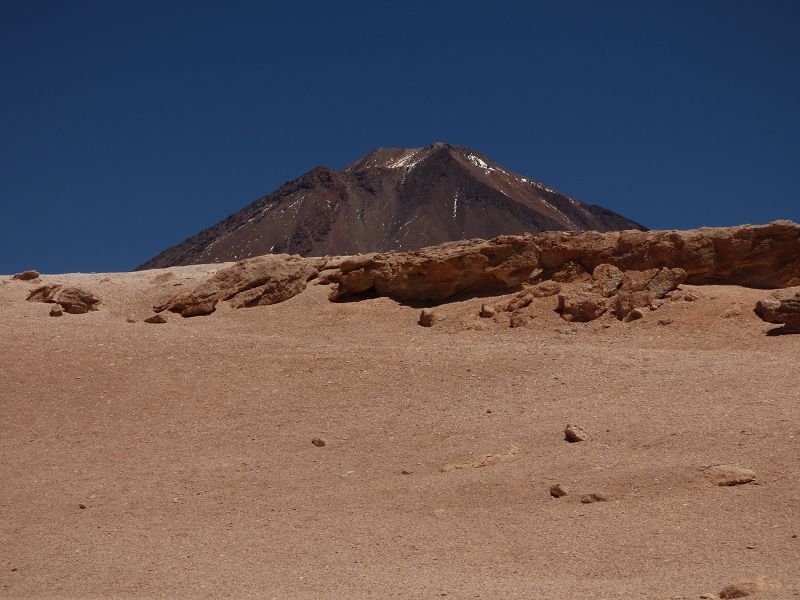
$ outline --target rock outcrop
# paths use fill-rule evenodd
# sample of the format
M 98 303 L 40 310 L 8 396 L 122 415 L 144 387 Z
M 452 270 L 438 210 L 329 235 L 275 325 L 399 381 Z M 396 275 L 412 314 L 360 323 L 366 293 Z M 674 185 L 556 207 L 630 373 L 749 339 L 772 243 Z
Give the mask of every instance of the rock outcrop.
M 788 294 L 783 297 L 765 299 L 757 302 L 755 309 L 756 315 L 763 320 L 770 323 L 781 324 L 785 326 L 779 330 L 785 332 L 800 333 L 800 292 L 797 292 L 792 295 Z
M 300 293 L 306 288 L 308 281 L 316 277 L 320 269 L 325 263 L 325 259 L 310 259 L 287 255 L 266 255 L 240 261 L 231 266 L 218 271 L 206 281 L 190 290 L 179 293 L 165 303 L 153 307 L 156 312 L 169 311 L 179 313 L 184 317 L 207 315 L 213 313 L 219 301 L 229 301 L 232 307 L 239 308 L 275 304 L 286 300 Z
M 404 301 L 442 301 L 458 294 L 512 290 L 538 276 L 558 282 L 584 282 L 594 284 L 593 294 L 610 300 L 607 305 L 613 309 L 615 295 L 644 292 L 616 300 L 615 317 L 646 305 L 647 297 L 660 298 L 684 281 L 691 284 L 728 284 L 762 288 L 776 288 L 800 285 L 800 226 L 786 220 L 765 225 L 699 229 L 686 231 L 563 232 L 549 232 L 536 235 L 502 236 L 489 241 L 475 240 L 448 243 L 415 251 L 360 255 L 342 260 L 337 272 L 330 274 L 328 280 L 337 284 L 330 299 L 341 300 L 367 294 L 392 297 Z M 590 274 L 602 266 L 594 280 Z
M 100 298 L 93 293 L 78 287 L 65 287 L 60 290 L 55 298 L 55 302 L 61 306 L 65 312 L 72 314 L 83 314 L 92 311 L 98 310 L 97 305 L 100 304 Z
M 559 232 L 542 233 L 531 238 L 541 251 L 541 266 L 547 274 L 560 272 L 568 262 L 575 263 L 590 272 L 600 265 L 606 263 L 625 271 L 632 270 L 644 271 L 652 268 L 669 267 L 684 269 L 689 284 L 726 284 L 768 289 L 800 285 L 800 225 L 787 221 L 777 221 L 766 225 L 756 226 L 748 225 L 724 228 L 704 228 L 682 231 L 657 231 L 585 232 L 581 233 Z
M 12 280 L 29 281 L 35 280 L 40 277 L 40 273 L 35 270 L 27 270 L 13 275 Z
M 408 253 L 386 253 L 355 256 L 342 262 L 335 278 L 338 284 L 330 296 L 330 300 L 340 300 L 367 294 L 386 296 L 403 301 L 442 301 L 458 294 L 508 290 L 515 288 L 539 272 L 539 251 L 531 236 L 502 236 L 489 241 L 475 240 L 448 243 Z
M 78 287 L 63 287 L 62 284 L 48 284 L 35 289 L 28 295 L 27 300 L 31 302 L 56 303 L 60 305 L 65 312 L 72 314 L 83 314 L 92 311 L 98 310 L 98 306 L 101 302 L 100 298 L 93 293 Z

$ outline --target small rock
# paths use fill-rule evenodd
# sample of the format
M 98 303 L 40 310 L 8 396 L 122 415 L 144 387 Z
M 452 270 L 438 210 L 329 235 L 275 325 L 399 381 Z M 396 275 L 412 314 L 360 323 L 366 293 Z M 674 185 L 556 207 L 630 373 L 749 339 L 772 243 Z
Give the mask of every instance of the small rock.
M 496 310 L 492 305 L 482 304 L 479 314 L 481 318 L 493 318 L 496 314 Z
M 625 316 L 624 321 L 629 322 L 641 319 L 645 316 L 645 312 L 643 308 L 634 308 Z
M 571 443 L 575 443 L 585 441 L 589 436 L 587 432 L 580 427 L 575 425 L 568 424 L 565 429 L 564 434 L 564 439 Z
M 714 465 L 705 470 L 705 476 L 714 484 L 720 486 L 735 486 L 745 484 L 754 481 L 756 477 L 754 471 L 734 465 Z
M 527 326 L 530 322 L 530 317 L 522 312 L 517 311 L 512 314 L 510 320 L 510 327 L 514 328 L 523 327 Z
M 580 503 L 587 504 L 599 502 L 604 502 L 608 501 L 608 497 L 601 493 L 592 493 L 581 496 Z
M 708 593 L 704 593 L 698 597 L 702 600 L 717 600 L 718 597 L 714 594 Z
M 83 510 L 87 508 L 85 504 L 80 503 L 78 506 L 79 506 L 79 508 Z
M 658 324 L 664 326 L 671 324 L 674 320 L 670 318 L 663 318 L 658 320 Z
M 562 484 L 555 484 L 550 487 L 549 492 L 551 496 L 555 498 L 559 498 L 563 497 L 567 495 L 569 491 L 568 487 Z
M 729 308 L 722 312 L 720 316 L 725 319 L 738 317 L 742 315 L 740 308 L 736 306 Z
M 13 275 L 12 279 L 15 280 L 28 281 L 36 279 L 40 277 L 40 273 L 35 270 L 27 270 Z
M 682 295 L 682 299 L 687 302 L 693 302 L 698 300 L 699 296 L 691 292 L 686 292 Z
M 137 322 L 135 318 L 131 316 L 129 316 L 126 318 L 126 322 L 129 323 L 135 323 Z
M 719 598 L 724 600 L 747 597 L 763 591 L 767 588 L 766 581 L 762 578 L 756 578 L 756 579 L 737 582 L 724 587 L 718 594 Z
M 425 327 L 429 327 L 433 325 L 435 318 L 435 314 L 433 310 L 434 309 L 426 308 L 421 311 L 419 318 L 418 324 Z
M 535 298 L 541 298 L 553 296 L 561 292 L 561 286 L 558 282 L 551 280 L 546 280 L 541 282 L 530 288 L 529 293 Z
M 326 440 L 320 437 L 315 437 L 311 439 L 311 443 L 316 447 L 324 447 L 326 444 Z
M 401 474 L 406 475 L 414 474 L 412 473 L 414 472 L 412 469 L 404 468 L 402 469 L 401 470 Z
M 163 324 L 167 322 L 166 318 L 160 313 L 154 315 L 145 319 L 143 322 L 153 324 Z
M 61 307 L 57 305 L 56 305 L 51 308 L 51 309 L 49 313 L 51 317 L 59 317 L 63 316 L 63 311 Z

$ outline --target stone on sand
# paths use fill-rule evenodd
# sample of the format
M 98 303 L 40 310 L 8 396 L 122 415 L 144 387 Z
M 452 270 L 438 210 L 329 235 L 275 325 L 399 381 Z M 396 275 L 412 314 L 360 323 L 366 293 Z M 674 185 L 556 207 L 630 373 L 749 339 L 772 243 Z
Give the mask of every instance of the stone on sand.
M 705 470 L 705 476 L 714 484 L 720 486 L 735 486 L 745 484 L 754 481 L 756 478 L 755 471 L 735 465 L 724 464 L 722 465 L 715 465 L 710 467 Z

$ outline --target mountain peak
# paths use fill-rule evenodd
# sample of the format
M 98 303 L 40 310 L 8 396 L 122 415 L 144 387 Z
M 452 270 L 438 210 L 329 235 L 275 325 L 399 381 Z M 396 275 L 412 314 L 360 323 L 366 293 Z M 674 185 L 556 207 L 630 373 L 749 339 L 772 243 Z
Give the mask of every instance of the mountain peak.
M 305 255 L 340 255 L 397 249 L 408 250 L 452 240 L 551 230 L 585 230 L 644 229 L 640 225 L 602 207 L 584 204 L 538 181 L 513 173 L 489 158 L 465 146 L 437 142 L 418 148 L 383 147 L 372 150 L 340 171 L 319 167 L 251 204 L 222 222 L 163 252 L 139 268 L 151 268 L 236 260 L 268 253 L 291 253 Z

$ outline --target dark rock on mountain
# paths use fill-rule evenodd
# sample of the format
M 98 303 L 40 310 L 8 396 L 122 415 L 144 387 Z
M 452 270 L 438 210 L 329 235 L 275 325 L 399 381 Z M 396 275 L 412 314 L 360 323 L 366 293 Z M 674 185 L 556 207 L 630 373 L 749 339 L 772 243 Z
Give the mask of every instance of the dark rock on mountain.
M 210 228 L 165 251 L 139 268 L 146 269 L 192 264 L 233 261 L 260 255 L 288 253 L 306 256 L 343 255 L 392 250 L 412 250 L 448 241 L 555 230 L 600 230 L 644 229 L 640 225 L 602 207 L 582 203 L 541 183 L 508 171 L 493 161 L 465 147 L 438 143 L 415 149 L 382 148 L 371 152 L 341 171 L 320 167 L 285 185 Z

